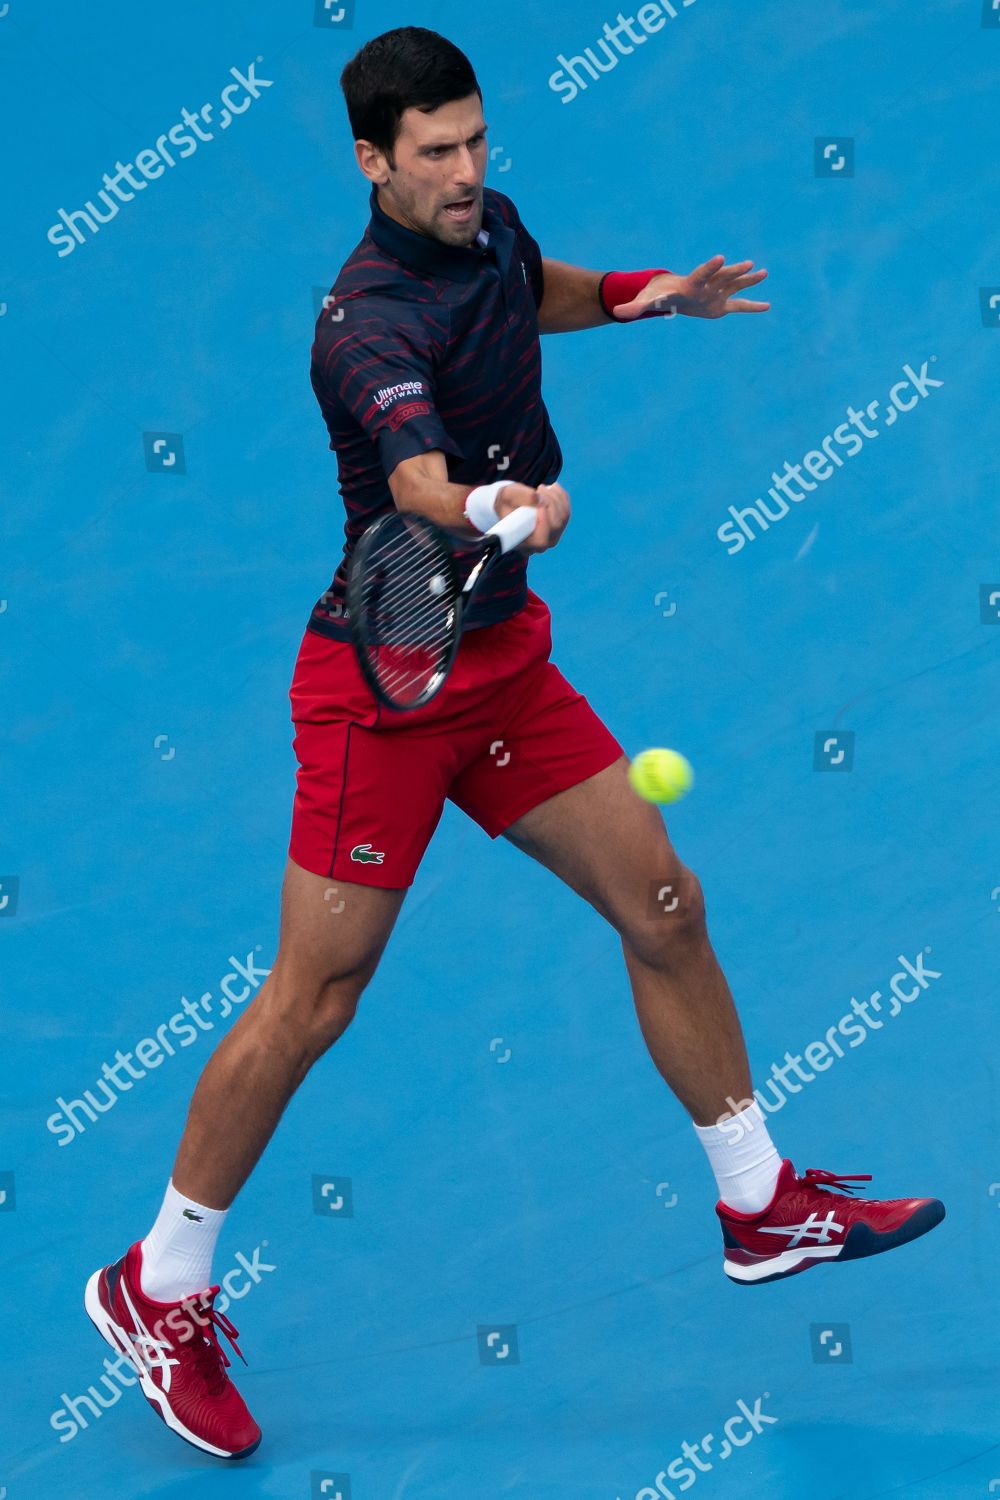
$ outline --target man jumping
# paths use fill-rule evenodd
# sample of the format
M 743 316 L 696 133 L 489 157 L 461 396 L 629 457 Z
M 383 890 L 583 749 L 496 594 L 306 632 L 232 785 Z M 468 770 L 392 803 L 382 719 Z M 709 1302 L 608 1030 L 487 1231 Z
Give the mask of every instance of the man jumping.
M 655 1066 L 690 1116 L 717 1182 L 726 1274 L 737 1284 L 753 1285 L 894 1248 L 928 1231 L 945 1216 L 938 1199 L 858 1200 L 849 1183 L 870 1178 L 796 1169 L 774 1147 L 752 1085 L 740 1022 L 708 937 L 700 884 L 676 854 L 658 811 L 633 793 L 621 744 L 551 661 L 550 611 L 525 581 L 529 556 L 557 545 L 570 519 L 570 497 L 557 482 L 563 459 L 541 395 L 540 336 L 672 314 L 710 318 L 769 309 L 740 295 L 767 275 L 717 254 L 686 276 L 660 269 L 599 273 L 543 257 L 509 197 L 483 186 L 489 154 L 481 90 L 466 55 L 434 31 L 405 26 L 372 39 L 346 66 L 341 77 L 359 167 L 371 186 L 371 221 L 337 277 L 317 324 L 311 378 L 329 432 L 347 516 L 344 560 L 308 619 L 290 691 L 298 768 L 278 949 L 271 975 L 210 1058 L 195 1092 L 162 1208 L 149 1233 L 87 1283 L 86 1309 L 108 1342 L 133 1362 L 144 1394 L 170 1428 L 205 1452 L 242 1458 L 257 1448 L 261 1432 L 229 1377 L 219 1331 L 235 1345 L 237 1331 L 214 1306 L 211 1260 L 222 1222 L 306 1073 L 348 1027 L 381 956 L 446 800 L 553 871 L 602 915 L 618 933 L 641 1031 Z M 452 534 L 458 566 L 472 554 L 467 542 L 521 504 L 538 508 L 534 533 L 495 565 L 472 598 L 454 668 L 436 699 L 410 714 L 381 709 L 360 672 L 345 615 L 346 562 L 367 524 L 393 507 L 427 516 Z M 665 884 L 675 893 L 667 913 L 649 898 Z

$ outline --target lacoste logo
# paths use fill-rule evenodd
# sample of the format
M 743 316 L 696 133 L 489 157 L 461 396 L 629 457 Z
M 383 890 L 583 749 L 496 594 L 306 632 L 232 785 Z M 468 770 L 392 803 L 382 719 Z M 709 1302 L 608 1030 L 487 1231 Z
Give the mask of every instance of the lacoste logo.
M 203 1222 L 203 1216 L 198 1214 L 193 1211 L 185 1208 L 182 1212 L 182 1216 L 189 1220 L 197 1222 Z
M 373 850 L 370 842 L 353 847 L 350 857 L 352 861 L 364 863 L 377 863 L 382 864 L 384 860 L 384 852 Z
M 389 412 L 388 423 L 391 430 L 395 433 L 404 422 L 420 415 L 428 415 L 432 409 L 429 403 L 422 401 L 414 401 L 402 406 L 395 407 Z

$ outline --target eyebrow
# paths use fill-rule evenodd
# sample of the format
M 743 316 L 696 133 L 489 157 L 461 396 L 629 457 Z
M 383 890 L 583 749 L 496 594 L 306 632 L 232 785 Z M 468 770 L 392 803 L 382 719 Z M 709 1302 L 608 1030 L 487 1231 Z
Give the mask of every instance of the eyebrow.
M 455 143 L 452 141 L 438 141 L 429 143 L 418 148 L 418 154 L 425 154 L 432 150 L 445 149 L 451 148 Z M 470 141 L 481 135 L 486 136 L 489 126 L 485 124 L 481 129 L 474 132 L 473 136 L 469 137 Z

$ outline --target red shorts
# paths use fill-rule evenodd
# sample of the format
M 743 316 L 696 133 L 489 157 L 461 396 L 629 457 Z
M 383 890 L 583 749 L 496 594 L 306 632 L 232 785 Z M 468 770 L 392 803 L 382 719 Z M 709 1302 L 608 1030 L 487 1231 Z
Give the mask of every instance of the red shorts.
M 409 887 L 448 797 L 494 838 L 533 807 L 612 764 L 625 752 L 582 695 L 575 691 L 551 661 L 550 613 L 546 604 L 529 588 L 527 605 L 500 623 L 464 632 L 449 678 L 433 700 L 421 708 L 400 713 L 380 706 L 365 681 L 351 645 L 305 630 L 290 691 L 298 764 L 288 856 L 302 868 L 325 877 L 387 888 Z

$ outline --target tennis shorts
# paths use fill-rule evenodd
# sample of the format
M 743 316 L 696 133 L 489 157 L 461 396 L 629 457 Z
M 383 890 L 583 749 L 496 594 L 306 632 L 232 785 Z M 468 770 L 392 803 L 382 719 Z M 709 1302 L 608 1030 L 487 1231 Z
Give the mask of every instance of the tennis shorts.
M 380 705 L 364 679 L 350 641 L 336 641 L 307 629 L 299 650 L 290 691 L 297 773 L 288 856 L 302 868 L 325 877 L 385 888 L 409 887 L 448 798 L 494 838 L 533 807 L 613 764 L 625 751 L 582 695 L 573 688 L 549 659 L 551 648 L 550 614 L 546 603 L 529 589 L 527 605 L 501 622 L 464 632 L 445 687 L 424 707 L 399 713 Z

